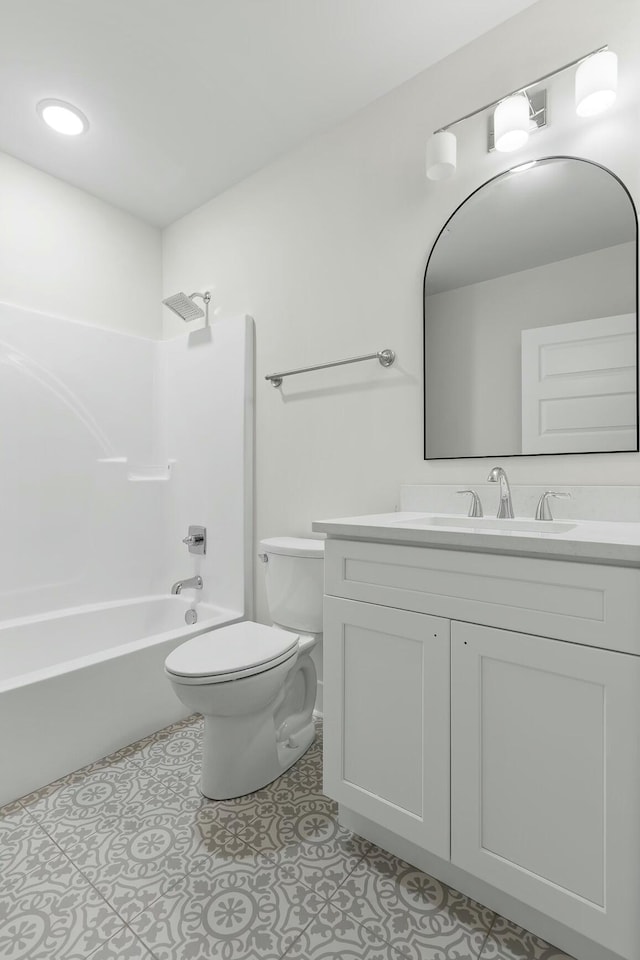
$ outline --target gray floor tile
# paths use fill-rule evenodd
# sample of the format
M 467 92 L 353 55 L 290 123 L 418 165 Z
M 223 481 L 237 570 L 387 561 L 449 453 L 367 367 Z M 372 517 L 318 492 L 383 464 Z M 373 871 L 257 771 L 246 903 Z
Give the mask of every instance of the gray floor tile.
M 86 960 L 154 960 L 153 956 L 129 928 L 125 927 L 114 936 L 100 946 L 88 956 Z
M 358 923 L 330 902 L 290 946 L 285 955 L 286 960 L 301 958 L 305 960 L 404 960 L 403 956 L 387 943 L 381 940 L 369 929 Z
M 167 787 L 181 795 L 192 797 L 200 797 L 199 785 L 202 756 L 202 725 L 198 718 L 190 718 L 188 723 L 175 724 L 137 744 L 132 745 L 127 754 L 129 759 L 144 769 L 146 773 L 156 777 Z
M 481 960 L 574 960 L 558 948 L 552 946 L 522 928 L 497 915 L 481 955 Z
M 0 892 L 0 957 L 13 960 L 84 960 L 91 952 L 123 927 L 123 922 L 64 855 L 60 855 L 25 875 L 14 870 Z
M 0 821 L 0 890 L 6 878 L 17 873 L 25 875 L 60 854 L 60 850 L 32 816 L 19 805 L 14 807 L 12 813 L 7 813 Z
M 203 808 L 192 801 L 172 795 L 170 802 L 161 806 L 157 804 L 141 818 L 121 820 L 108 830 L 65 840 L 65 852 L 124 920 L 128 921 L 144 910 L 160 896 L 212 854 L 224 849 L 231 858 L 243 846 L 240 841 L 217 823 L 201 816 Z
M 122 758 L 114 762 L 105 759 L 41 789 L 24 800 L 27 811 L 50 833 L 54 840 L 64 846 L 72 839 L 97 833 L 103 834 L 119 828 L 122 821 L 128 818 L 133 823 L 155 810 L 175 801 L 175 794 L 133 762 Z
M 322 749 L 320 744 L 314 744 L 302 757 L 279 778 L 260 792 L 274 799 L 295 799 L 299 797 L 305 798 L 315 795 L 323 796 L 322 763 Z
M 379 848 L 375 847 L 359 862 L 331 901 L 411 960 L 476 960 L 479 956 L 494 918 L 493 912 Z
M 337 810 L 334 804 L 324 798 L 314 798 L 281 805 L 275 802 L 261 804 L 260 813 L 238 836 L 267 856 L 281 869 L 293 874 L 323 897 L 330 898 L 370 848 L 370 844 L 341 827 L 337 820 Z
M 322 725 L 316 720 L 317 738 L 305 755 L 276 781 L 251 796 L 220 802 L 205 800 L 199 790 L 203 718 L 193 715 L 0 809 L 0 959 L 23 960 L 275 960 L 282 957 L 315 960 L 511 960 L 571 960 L 566 955 L 420 871 L 339 827 L 336 804 L 322 793 Z
M 295 874 L 300 880 L 328 899 L 370 848 L 369 844 L 340 827 L 337 818 L 337 805 L 320 792 L 316 792 L 308 770 L 298 770 L 297 765 L 272 784 L 244 800 L 230 803 L 222 802 L 211 808 L 209 815 L 256 849 L 268 856 L 279 867 Z M 310 759 L 308 765 L 314 776 L 319 766 L 318 759 Z
M 293 878 L 274 877 L 273 863 L 249 847 L 228 856 L 222 851 L 203 862 L 183 880 L 173 887 L 147 910 L 131 922 L 132 929 L 159 960 L 176 960 L 183 957 L 195 960 L 275 960 L 283 954 L 307 925 L 326 903 Z
M 297 794 L 293 796 L 283 790 L 272 795 L 263 791 L 245 804 L 229 807 L 223 803 L 217 807 L 216 814 L 221 822 L 232 832 L 241 833 L 256 849 L 277 851 L 291 843 L 306 839 L 310 834 L 322 835 L 336 830 L 338 808 L 334 801 L 322 795 L 311 795 Z

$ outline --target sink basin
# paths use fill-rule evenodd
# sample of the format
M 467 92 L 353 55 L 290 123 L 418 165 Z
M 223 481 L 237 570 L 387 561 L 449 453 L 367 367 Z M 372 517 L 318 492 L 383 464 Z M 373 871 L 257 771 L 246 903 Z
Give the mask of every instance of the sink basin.
M 408 521 L 404 520 L 392 521 L 397 524 L 408 527 L 439 527 L 467 529 L 475 532 L 486 531 L 535 533 L 548 535 L 565 533 L 576 528 L 576 524 L 571 522 L 557 521 L 544 521 L 520 519 L 501 519 L 488 517 L 480 518 L 466 517 L 454 515 L 425 515 Z

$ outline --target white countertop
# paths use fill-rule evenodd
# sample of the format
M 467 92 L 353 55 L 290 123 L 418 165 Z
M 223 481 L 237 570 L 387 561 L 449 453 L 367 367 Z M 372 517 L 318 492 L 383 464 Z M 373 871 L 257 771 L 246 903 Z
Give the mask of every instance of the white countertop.
M 428 514 L 420 513 L 394 512 L 395 513 L 339 518 L 312 522 L 312 529 L 331 538 L 362 540 L 446 549 L 468 550 L 495 553 L 542 557 L 552 559 L 634 566 L 640 566 L 640 522 L 619 522 L 568 520 L 568 524 L 575 525 L 569 531 L 557 533 L 512 531 L 506 529 L 494 530 L 478 528 L 463 529 L 442 525 L 446 515 L 438 514 L 438 526 L 428 526 Z

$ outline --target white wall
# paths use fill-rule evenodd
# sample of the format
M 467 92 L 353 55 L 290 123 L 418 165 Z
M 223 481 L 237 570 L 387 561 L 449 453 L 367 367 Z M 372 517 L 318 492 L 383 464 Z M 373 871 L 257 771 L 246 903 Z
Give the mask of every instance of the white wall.
M 427 412 L 427 434 L 430 457 L 484 456 L 488 450 L 511 455 L 522 450 L 522 330 L 634 312 L 635 308 L 635 243 L 626 243 L 428 296 L 426 300 L 428 339 L 426 350 Z
M 153 338 L 160 336 L 161 312 L 161 251 L 159 230 L 90 195 L 9 156 L 0 153 L 0 301 L 51 315 Z
M 308 533 L 312 519 L 393 509 L 401 482 L 472 483 L 485 478 L 489 464 L 475 461 L 424 463 L 422 458 L 422 279 L 428 253 L 443 222 L 474 187 L 514 163 L 513 155 L 486 154 L 484 115 L 459 126 L 459 174 L 451 181 L 430 184 L 424 177 L 424 145 L 431 130 L 604 43 L 609 43 L 620 56 L 620 93 L 613 111 L 597 120 L 579 120 L 572 109 L 572 71 L 549 84 L 551 123 L 516 156 L 521 163 L 535 156 L 568 153 L 602 162 L 623 178 L 636 200 L 640 192 L 640 143 L 637 92 L 640 87 L 640 5 L 634 0 L 543 0 L 367 108 L 346 123 L 261 172 L 172 225 L 164 233 L 164 293 L 211 284 L 222 315 L 250 313 L 255 317 L 257 343 L 256 536 Z M 513 459 L 506 464 L 515 483 L 636 483 L 640 461 L 638 454 Z M 277 391 L 262 379 L 269 372 L 384 348 L 397 350 L 397 364 L 387 371 L 372 363 L 291 378 Z M 258 568 L 259 617 L 268 619 Z M 166 317 L 166 335 L 171 336 L 181 328 Z

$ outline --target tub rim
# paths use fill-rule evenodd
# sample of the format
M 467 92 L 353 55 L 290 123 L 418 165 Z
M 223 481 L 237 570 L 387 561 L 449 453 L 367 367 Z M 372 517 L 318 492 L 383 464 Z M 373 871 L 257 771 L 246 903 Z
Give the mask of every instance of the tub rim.
M 186 640 L 211 630 L 245 618 L 242 612 L 204 602 L 199 602 L 170 594 L 151 594 L 136 597 L 63 608 L 36 615 L 0 621 L 0 644 L 5 630 L 119 608 L 142 605 L 151 601 L 170 600 L 172 604 L 187 609 L 194 606 L 212 611 L 208 619 L 200 621 L 191 627 L 186 624 L 176 628 L 152 634 L 95 652 L 66 660 L 54 665 L 19 674 L 6 680 L 0 680 L 0 694 L 44 681 L 55 676 L 70 673 L 158 644 L 182 638 Z

